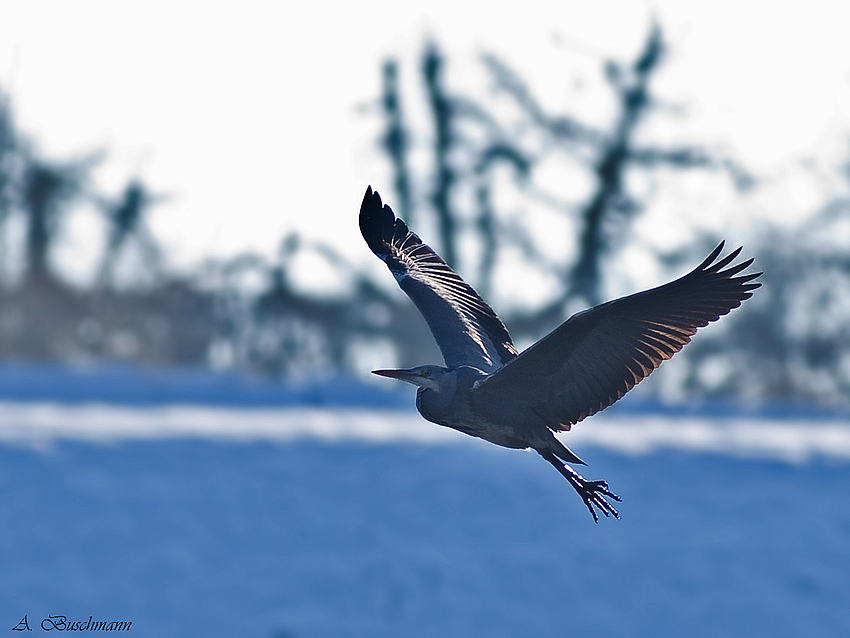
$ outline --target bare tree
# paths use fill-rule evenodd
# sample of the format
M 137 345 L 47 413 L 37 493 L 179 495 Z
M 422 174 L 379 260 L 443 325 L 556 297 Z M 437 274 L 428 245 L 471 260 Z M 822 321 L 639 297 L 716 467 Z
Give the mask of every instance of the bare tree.
M 602 264 L 643 205 L 626 191 L 626 174 L 632 170 L 652 171 L 661 167 L 725 169 L 741 189 L 749 184 L 746 174 L 728 158 L 716 158 L 697 147 L 661 147 L 634 143 L 639 126 L 657 106 L 650 90 L 651 79 L 663 61 L 664 45 L 660 27 L 654 25 L 641 52 L 630 65 L 608 61 L 603 69 L 619 106 L 610 130 L 601 130 L 570 115 L 547 113 L 521 78 L 496 56 L 485 55 L 482 61 L 492 77 L 497 93 L 508 97 L 520 109 L 520 121 L 503 122 L 471 98 L 448 92 L 444 79 L 445 59 L 434 44 L 427 45 L 422 60 L 422 77 L 433 126 L 433 170 L 430 211 L 436 219 L 440 249 L 449 265 L 473 274 L 483 294 L 490 295 L 500 251 L 507 248 L 519 249 L 528 261 L 554 273 L 564 282 L 563 293 L 542 307 L 506 316 L 507 323 L 521 336 L 536 337 L 562 320 L 566 305 L 574 299 L 590 305 L 601 302 Z M 523 225 L 505 223 L 492 197 L 494 167 L 501 164 L 512 167 L 515 184 L 530 197 L 544 202 L 578 222 L 578 254 L 572 263 L 553 263 L 544 256 Z M 533 185 L 534 170 L 554 151 L 578 157 L 595 179 L 596 188 L 586 202 L 565 205 Z M 400 157 L 403 147 L 384 144 L 392 160 L 396 186 L 403 183 L 405 191 L 398 194 L 410 219 L 414 207 L 409 198 L 410 184 L 428 178 L 415 178 Z M 399 131 L 408 131 L 402 120 L 397 82 L 397 64 L 388 61 L 384 69 L 392 68 L 394 108 L 386 110 L 387 124 L 384 140 L 399 140 Z M 458 245 L 464 235 L 472 234 L 479 247 L 477 264 L 459 263 Z M 454 202 L 455 190 L 472 187 L 476 211 L 461 211 Z M 428 211 L 415 212 L 418 220 Z
M 120 200 L 116 202 L 105 200 L 100 203 L 109 224 L 108 238 L 99 273 L 98 280 L 101 285 L 110 282 L 114 283 L 116 263 L 130 243 L 135 243 L 141 253 L 143 269 L 151 276 L 156 276 L 161 268 L 161 256 L 159 248 L 144 226 L 144 215 L 148 209 L 163 198 L 152 195 L 140 181 L 133 179 L 126 186 Z
M 401 107 L 401 99 L 398 81 L 398 64 L 392 60 L 387 60 L 383 67 L 383 91 L 382 104 L 387 123 L 386 131 L 382 140 L 384 150 L 390 158 L 392 164 L 394 176 L 394 186 L 398 199 L 397 207 L 399 216 L 410 224 L 413 224 L 411 205 L 411 199 L 407 155 L 409 142 Z

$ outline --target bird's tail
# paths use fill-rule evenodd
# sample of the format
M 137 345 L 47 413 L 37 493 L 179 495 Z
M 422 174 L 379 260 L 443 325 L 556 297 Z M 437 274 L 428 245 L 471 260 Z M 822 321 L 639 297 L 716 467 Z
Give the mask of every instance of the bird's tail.
M 556 442 L 556 447 L 550 451 L 566 463 L 585 465 L 587 464 L 556 438 L 552 437 Z

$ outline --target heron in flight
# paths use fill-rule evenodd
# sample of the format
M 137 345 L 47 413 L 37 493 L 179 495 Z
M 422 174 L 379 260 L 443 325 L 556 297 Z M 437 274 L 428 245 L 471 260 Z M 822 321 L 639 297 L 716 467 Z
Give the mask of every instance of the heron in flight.
M 606 516 L 620 517 L 608 499 L 620 501 L 604 481 L 589 481 L 566 464 L 586 464 L 555 436 L 555 432 L 569 431 L 571 426 L 609 406 L 687 344 L 698 328 L 718 319 L 750 297 L 760 283 L 748 283 L 763 273 L 735 276 L 753 263 L 753 258 L 731 266 L 742 248 L 717 261 L 725 243 L 721 242 L 695 270 L 665 285 L 604 303 L 572 316 L 544 338 L 518 354 L 507 330 L 492 308 L 394 213 L 369 186 L 363 199 L 359 219 L 361 233 L 372 252 L 384 261 L 398 283 L 424 317 L 443 355 L 445 366 L 425 365 L 409 369 L 376 370 L 372 373 L 417 385 L 416 407 L 427 420 L 508 448 L 534 449 L 567 479 L 598 523 L 597 509 Z

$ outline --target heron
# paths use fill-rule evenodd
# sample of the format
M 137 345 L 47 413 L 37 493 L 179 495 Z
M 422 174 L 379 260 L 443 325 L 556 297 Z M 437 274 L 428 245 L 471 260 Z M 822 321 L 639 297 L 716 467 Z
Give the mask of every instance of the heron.
M 587 480 L 569 465 L 587 465 L 555 436 L 614 403 L 689 342 L 696 331 L 741 305 L 761 283 L 750 283 L 763 273 L 737 275 L 752 264 L 753 258 L 734 264 L 741 247 L 718 260 L 725 243 L 721 242 L 700 265 L 684 276 L 664 285 L 610 301 L 576 314 L 519 354 L 503 322 L 481 296 L 407 226 L 369 185 L 362 203 L 358 220 L 361 233 L 371 251 L 385 263 L 396 280 L 424 317 L 442 354 L 446 366 L 424 365 L 408 369 L 378 369 L 371 372 L 418 386 L 415 405 L 424 419 L 507 448 L 535 450 L 569 482 L 579 495 L 595 521 L 600 521 L 597 512 L 620 519 L 611 501 L 622 501 L 603 480 Z

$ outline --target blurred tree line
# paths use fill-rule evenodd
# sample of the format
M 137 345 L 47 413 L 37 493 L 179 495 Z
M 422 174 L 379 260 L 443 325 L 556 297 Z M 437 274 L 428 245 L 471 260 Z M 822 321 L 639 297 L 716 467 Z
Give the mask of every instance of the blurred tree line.
M 0 355 L 6 359 L 82 361 L 126 360 L 163 365 L 233 367 L 275 375 L 308 375 L 339 371 L 361 372 L 370 365 L 413 365 L 441 360 L 422 319 L 402 293 L 359 268 L 330 247 L 292 234 L 284 238 L 275 261 L 248 254 L 228 261 L 210 260 L 190 276 L 177 277 L 165 267 L 163 254 L 145 227 L 145 214 L 158 200 L 141 182 L 132 179 L 115 202 L 94 192 L 89 175 L 101 157 L 92 155 L 61 163 L 43 160 L 15 129 L 7 99 L 0 106 Z M 694 146 L 655 145 L 642 140 L 641 128 L 649 116 L 663 115 L 664 107 L 652 96 L 651 81 L 665 60 L 662 31 L 656 25 L 632 62 L 607 61 L 601 69 L 616 107 L 608 126 L 593 125 L 567 113 L 550 113 L 511 66 L 492 55 L 482 56 L 482 67 L 491 84 L 492 98 L 486 105 L 446 87 L 446 59 L 435 44 L 425 46 L 419 69 L 430 130 L 417 130 L 406 115 L 399 62 L 389 59 L 381 67 L 382 93 L 373 104 L 384 125 L 379 145 L 387 159 L 394 191 L 382 193 L 396 211 L 497 308 L 519 346 L 533 342 L 575 312 L 606 298 L 606 266 L 628 242 L 647 202 L 629 187 L 632 177 L 661 172 L 711 171 L 743 192 L 759 185 L 734 159 Z M 745 307 L 702 335 L 669 365 L 667 385 L 676 393 L 850 403 L 850 198 L 832 202 L 792 232 L 767 227 L 758 246 L 747 246 L 747 254 L 755 254 L 765 285 Z M 69 284 L 54 272 L 50 257 L 65 216 L 83 200 L 98 209 L 109 227 L 96 281 L 84 290 Z M 304 255 L 320 260 L 350 284 L 347 294 L 333 297 L 304 290 L 295 284 L 295 265 Z M 511 296 L 499 287 L 506 272 L 520 267 L 531 276 L 551 282 L 548 295 L 534 304 L 496 303 Z M 679 247 L 653 255 L 664 268 L 684 274 L 721 239 L 705 233 L 684 251 Z M 572 200 L 548 191 L 537 176 L 555 166 L 566 182 L 581 174 L 589 186 Z M 131 252 L 143 276 L 129 286 L 116 274 Z M 553 233 L 566 250 L 554 251 L 547 244 Z

